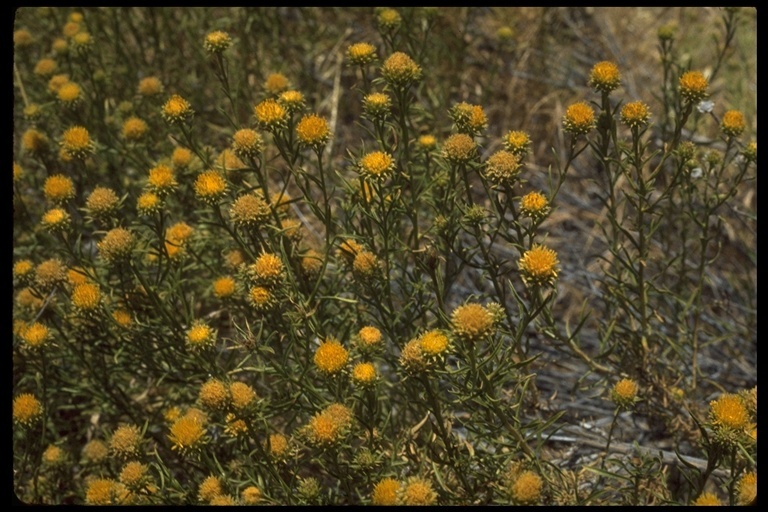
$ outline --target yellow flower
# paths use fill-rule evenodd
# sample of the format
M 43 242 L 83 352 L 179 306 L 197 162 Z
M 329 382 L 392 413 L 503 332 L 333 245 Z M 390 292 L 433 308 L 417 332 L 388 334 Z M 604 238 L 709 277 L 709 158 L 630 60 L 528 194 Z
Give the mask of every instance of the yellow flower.
M 71 179 L 61 174 L 57 174 L 48 177 L 45 181 L 43 191 L 46 199 L 54 203 L 63 203 L 73 198 L 75 195 L 74 185 Z
M 316 278 L 322 269 L 323 261 L 323 256 L 318 252 L 312 249 L 310 249 L 305 253 L 301 259 L 301 272 L 309 279 Z
M 160 94 L 163 90 L 162 84 L 158 78 L 154 76 L 149 76 L 151 77 L 146 77 L 140 80 L 137 89 L 139 94 L 143 96 L 154 96 Z
M 53 94 L 57 94 L 63 85 L 69 82 L 69 75 L 65 74 L 59 74 L 52 76 L 48 83 L 48 90 Z
M 358 161 L 358 167 L 361 174 L 365 177 L 372 179 L 381 179 L 385 178 L 394 170 L 395 164 L 394 160 L 390 154 L 379 151 L 375 151 L 366 154 Z
M 431 484 L 428 480 L 418 477 L 410 477 L 401 491 L 401 499 L 403 504 L 409 506 L 415 506 L 434 505 L 437 499 L 437 495 L 434 491 Z
M 63 283 L 66 279 L 66 268 L 62 262 L 58 258 L 53 258 L 40 263 L 35 270 L 35 283 L 41 288 L 46 291 L 58 284 Z
M 43 109 L 38 104 L 34 103 L 30 103 L 25 106 L 22 112 L 25 118 L 31 121 L 35 122 L 39 121 L 42 116 Z
M 232 40 L 228 33 L 219 30 L 207 34 L 204 43 L 205 50 L 212 54 L 221 53 L 231 46 Z
M 538 244 L 535 244 L 533 248 L 525 252 L 519 260 L 518 263 L 524 282 L 530 286 L 539 286 L 545 284 L 553 285 L 558 273 L 557 265 L 559 264 L 555 251 Z
M 749 418 L 747 410 L 742 401 L 737 395 L 727 393 L 722 395 L 716 400 L 710 402 L 710 419 L 715 426 L 734 430 L 741 430 L 748 426 Z
M 159 196 L 153 192 L 143 192 L 137 200 L 137 210 L 140 215 L 147 216 L 159 212 L 162 205 L 162 202 Z
M 57 68 L 57 64 L 55 60 L 48 58 L 43 58 L 38 61 L 35 66 L 34 71 L 35 74 L 45 77 L 49 76 L 53 74 Z
M 220 172 L 209 170 L 198 175 L 194 185 L 196 195 L 204 202 L 212 205 L 217 203 L 223 196 L 227 189 L 227 182 Z
M 42 406 L 38 399 L 33 395 L 28 393 L 21 394 L 14 398 L 12 412 L 13 419 L 17 422 L 26 427 L 30 426 L 39 419 L 42 414 L 43 410 Z
M 747 162 L 756 162 L 757 154 L 757 144 L 754 140 L 745 146 L 743 150 L 742 154 Z
M 267 92 L 271 94 L 276 95 L 279 93 L 288 89 L 290 84 L 287 78 L 283 74 L 279 73 L 272 73 L 268 75 L 264 83 L 264 87 Z
M 256 505 L 261 501 L 262 495 L 261 491 L 257 487 L 253 486 L 249 486 L 244 489 L 241 493 L 241 499 L 244 505 Z
M 254 194 L 247 194 L 238 198 L 233 204 L 230 210 L 230 216 L 234 224 L 239 227 L 246 228 L 255 228 L 267 222 L 272 214 L 268 204 L 261 197 Z
M 166 195 L 177 187 L 178 183 L 175 179 L 173 170 L 168 165 L 161 164 L 150 169 L 148 179 L 148 186 L 151 191 L 162 197 Z
M 163 106 L 161 112 L 164 119 L 170 124 L 179 124 L 189 120 L 194 114 L 190 103 L 178 94 L 173 94 Z
M 515 33 L 513 29 L 506 25 L 498 28 L 496 32 L 496 37 L 501 41 L 509 41 L 513 39 Z
M 74 53 L 81 56 L 85 54 L 90 51 L 94 44 L 92 36 L 86 31 L 81 30 L 71 38 L 71 47 Z
M 419 338 L 421 350 L 426 356 L 437 356 L 443 353 L 448 349 L 449 343 L 448 337 L 439 330 L 431 330 L 422 334 Z
M 269 435 L 269 442 L 268 451 L 271 456 L 276 459 L 282 459 L 288 453 L 289 447 L 288 439 L 282 434 L 278 433 Z
M 499 150 L 486 160 L 485 169 L 485 175 L 492 183 L 502 186 L 511 186 L 519 174 L 521 169 L 521 164 L 520 157 L 509 151 L 503 150 Z
M 237 505 L 236 501 L 232 496 L 228 495 L 221 494 L 213 497 L 209 502 L 209 505 L 214 506 L 233 506 Z
M 356 364 L 352 371 L 352 377 L 355 382 L 362 386 L 368 386 L 375 382 L 377 375 L 376 368 L 372 363 L 366 362 Z
M 391 98 L 386 94 L 377 92 L 366 95 L 363 99 L 363 112 L 371 119 L 384 119 L 389 114 L 391 107 Z
M 28 152 L 32 154 L 38 154 L 48 150 L 48 138 L 42 133 L 32 128 L 27 130 L 26 130 L 22 137 L 22 147 Z
M 378 260 L 374 254 L 368 251 L 363 250 L 356 255 L 353 261 L 353 274 L 359 279 L 364 282 L 375 278 L 380 268 Z
M 106 459 L 109 455 L 108 446 L 102 440 L 94 439 L 87 443 L 83 448 L 82 452 L 84 457 L 91 462 L 97 463 Z
M 567 108 L 563 118 L 563 125 L 565 130 L 575 136 L 588 133 L 596 126 L 596 120 L 593 108 L 587 103 L 582 101 L 571 105 Z
M 754 471 L 743 474 L 739 480 L 736 487 L 736 500 L 738 505 L 750 505 L 757 497 L 757 474 Z
M 124 138 L 130 141 L 137 141 L 142 139 L 148 130 L 148 126 L 146 122 L 137 117 L 130 117 L 123 123 L 122 130 L 122 134 Z
M 505 136 L 503 140 L 503 144 L 506 150 L 522 158 L 524 156 L 529 152 L 531 142 L 529 134 L 524 131 L 520 131 L 510 130 Z
M 209 476 L 199 485 L 198 496 L 201 501 L 208 502 L 215 497 L 220 495 L 223 493 L 222 482 L 218 477 L 212 475 Z
M 22 330 L 21 335 L 22 340 L 31 348 L 41 348 L 50 338 L 50 331 L 46 326 L 38 322 L 35 322 Z
M 201 386 L 199 393 L 199 401 L 204 407 L 213 410 L 225 410 L 229 405 L 231 398 L 228 387 L 224 383 L 217 379 L 210 379 Z
M 387 8 L 383 8 L 378 14 L 377 19 L 379 27 L 386 30 L 391 30 L 397 28 L 401 23 L 402 19 L 399 13 L 395 9 Z
M 44 303 L 42 298 L 35 294 L 30 287 L 26 287 L 19 291 L 16 297 L 16 303 L 20 309 L 23 309 L 35 312 L 39 311 L 42 307 Z M 21 337 L 24 329 L 27 327 L 24 323 L 16 333 Z
M 345 406 L 341 404 L 332 404 L 312 417 L 304 430 L 306 436 L 311 443 L 319 445 L 330 445 L 335 443 L 341 439 L 347 432 L 351 425 L 352 415 L 351 411 Z
M 333 375 L 338 373 L 346 366 L 349 356 L 348 352 L 335 338 L 329 338 L 322 342 L 316 351 L 314 357 L 314 362 L 317 368 L 323 373 L 327 375 Z
M 423 149 L 428 151 L 435 148 L 437 144 L 436 138 L 432 135 L 427 134 L 419 137 L 418 142 L 419 146 Z
M 281 93 L 278 98 L 278 103 L 286 109 L 290 113 L 298 112 L 304 108 L 305 104 L 304 96 L 301 92 L 294 90 L 289 90 Z
M 550 209 L 549 203 L 547 199 L 543 194 L 534 191 L 527 194 L 521 198 L 520 208 L 521 214 L 530 217 L 535 220 L 540 219 L 547 215 Z
M 170 429 L 169 439 L 173 445 L 171 449 L 177 450 L 183 453 L 194 450 L 200 446 L 204 441 L 205 428 L 203 420 L 196 415 L 187 414 L 179 418 L 173 423 Z
M 230 276 L 226 276 L 218 278 L 214 281 L 212 286 L 214 295 L 219 299 L 223 299 L 231 297 L 235 292 L 236 288 L 236 284 L 234 279 Z
M 330 137 L 330 132 L 327 121 L 323 118 L 314 114 L 310 114 L 304 116 L 299 122 L 296 127 L 296 132 L 299 141 L 303 144 L 316 150 L 318 150 L 326 144 Z
M 23 169 L 18 163 L 14 162 L 13 165 L 13 182 L 15 183 L 21 180 L 23 177 L 25 173 Z
M 422 76 L 422 70 L 413 60 L 410 56 L 402 52 L 395 52 L 383 62 L 381 69 L 382 76 L 391 86 L 402 88 L 420 80 Z
M 745 118 L 742 112 L 735 110 L 729 110 L 724 115 L 721 124 L 721 129 L 724 134 L 730 137 L 737 137 L 742 134 L 746 126 Z
M 52 43 L 51 49 L 58 55 L 65 55 L 68 51 L 68 44 L 66 40 L 62 38 L 56 38 Z
M 402 485 L 396 480 L 392 478 L 385 478 L 381 480 L 374 486 L 372 494 L 372 505 L 398 505 L 398 495 Z
M 493 332 L 494 322 L 494 316 L 484 307 L 479 304 L 471 303 L 457 307 L 453 312 L 451 316 L 451 321 L 454 334 L 459 338 L 468 342 L 477 342 L 488 336 Z
M 64 106 L 71 107 L 76 106 L 82 99 L 81 90 L 80 86 L 73 82 L 69 81 L 61 85 L 57 92 L 57 98 Z
M 588 85 L 594 88 L 596 91 L 608 93 L 618 88 L 621 83 L 619 69 L 615 63 L 608 61 L 602 61 L 595 64 L 592 69 L 589 76 Z
M 70 225 L 71 219 L 70 215 L 62 208 L 54 208 L 47 211 L 42 217 L 41 222 L 42 227 L 52 233 L 64 231 L 68 229 Z
M 99 286 L 91 283 L 85 283 L 74 286 L 71 296 L 72 305 L 78 310 L 82 312 L 92 312 L 99 307 L 101 300 L 101 296 Z
M 97 218 L 103 218 L 108 216 L 114 212 L 118 205 L 119 199 L 116 193 L 110 188 L 101 186 L 97 186 L 91 193 L 86 200 L 86 207 L 93 216 Z
M 275 284 L 281 280 L 284 272 L 284 265 L 281 259 L 275 254 L 265 252 L 261 254 L 249 268 L 249 272 L 252 278 L 258 283 L 268 285 Z
M 130 231 L 124 228 L 118 227 L 109 231 L 101 241 L 97 243 L 97 247 L 101 256 L 110 263 L 115 263 L 127 259 L 130 255 L 135 244 L 135 237 Z
M 640 128 L 647 125 L 650 115 L 649 107 L 640 101 L 636 101 L 625 104 L 622 108 L 620 115 L 622 122 L 632 128 Z
M 245 383 L 236 381 L 230 384 L 229 389 L 233 407 L 238 410 L 243 410 L 247 408 L 257 399 L 257 395 L 254 389 L 249 385 Z
M 363 42 L 350 45 L 347 49 L 347 57 L 350 63 L 350 64 L 363 66 L 372 62 L 377 58 L 375 47 L 368 43 Z
M 142 435 L 139 427 L 132 425 L 120 425 L 113 434 L 110 440 L 110 450 L 117 455 L 121 457 L 126 457 L 138 455 L 140 444 L 142 440 Z
M 382 336 L 381 332 L 378 328 L 371 326 L 363 326 L 358 333 L 359 339 L 363 346 L 372 347 L 380 345 L 382 341 Z
M 127 311 L 123 309 L 117 309 L 113 311 L 112 316 L 116 323 L 122 327 L 126 328 L 130 326 L 132 322 L 132 318 L 131 314 Z
M 25 29 L 19 29 L 14 32 L 13 35 L 14 46 L 18 48 L 26 47 L 31 45 L 34 41 L 33 37 L 29 31 Z
M 137 489 L 142 487 L 146 479 L 148 468 L 148 466 L 137 461 L 131 461 L 124 465 L 119 476 L 119 481 L 127 487 Z
M 487 117 L 482 107 L 478 105 L 474 105 L 464 102 L 456 104 L 449 113 L 454 122 L 458 132 L 468 134 L 473 136 L 482 132 L 487 126 Z
M 618 407 L 625 408 L 631 407 L 634 403 L 638 392 L 638 384 L 633 380 L 625 378 L 617 382 L 614 386 L 611 392 L 611 398 Z
M 187 346 L 193 349 L 200 349 L 212 346 L 216 340 L 216 331 L 202 321 L 200 320 L 196 320 L 186 334 L 186 338 Z
M 62 135 L 61 145 L 66 155 L 72 158 L 79 159 L 83 159 L 94 150 L 94 145 L 90 138 L 88 130 L 81 126 L 74 126 L 67 129 Z
M 702 100 L 708 96 L 708 81 L 700 71 L 688 71 L 681 76 L 679 80 L 679 90 L 682 97 L 689 103 L 694 103 Z
M 453 164 L 463 164 L 468 162 L 475 156 L 477 145 L 471 136 L 461 133 L 450 135 L 443 145 L 443 155 L 447 160 Z
M 267 99 L 258 104 L 254 108 L 254 114 L 260 126 L 265 129 L 271 131 L 275 131 L 279 129 L 285 128 L 288 116 L 286 109 L 279 103 L 273 99 Z
M 239 249 L 234 249 L 229 251 L 225 255 L 225 264 L 229 267 L 236 270 L 241 265 L 246 261 L 243 254 Z
M 520 473 L 515 480 L 510 489 L 510 494 L 515 501 L 521 504 L 534 504 L 539 500 L 543 483 L 541 477 L 531 471 L 527 470 Z
M 14 277 L 22 279 L 31 276 L 34 269 L 34 264 L 29 260 L 25 259 L 14 263 L 13 269 L 13 273 Z
M 723 502 L 712 492 L 703 492 L 692 504 L 696 506 L 722 506 Z
M 49 445 L 43 453 L 42 456 L 42 461 L 44 465 L 53 466 L 59 466 L 63 464 L 66 458 L 66 454 L 59 446 L 53 445 Z
M 407 371 L 416 373 L 424 370 L 429 367 L 429 361 L 425 360 L 421 345 L 421 341 L 419 338 L 415 338 L 406 343 L 406 344 L 401 351 L 399 362 Z
M 262 286 L 254 286 L 249 290 L 248 299 L 249 303 L 259 312 L 267 312 L 273 309 L 277 304 L 274 294 L 269 289 Z
M 240 129 L 233 134 L 232 141 L 232 148 L 235 154 L 244 158 L 254 158 L 260 154 L 263 148 L 263 141 L 259 133 L 251 129 Z
M 87 488 L 85 500 L 87 505 L 111 505 L 120 503 L 118 494 L 124 494 L 118 486 L 118 482 L 111 479 L 96 478 L 90 481 Z

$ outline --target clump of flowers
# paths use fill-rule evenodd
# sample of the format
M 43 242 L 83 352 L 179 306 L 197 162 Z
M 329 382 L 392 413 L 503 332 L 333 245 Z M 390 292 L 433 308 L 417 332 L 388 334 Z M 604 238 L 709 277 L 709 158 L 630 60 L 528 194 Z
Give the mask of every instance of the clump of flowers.
M 588 82 L 589 86 L 593 87 L 596 91 L 601 92 L 608 93 L 618 88 L 621 82 L 619 70 L 616 64 L 610 61 L 602 61 L 595 64 L 591 70 Z
M 565 130 L 575 136 L 585 134 L 591 131 L 596 125 L 596 119 L 594 110 L 590 105 L 585 102 L 579 102 L 569 106 L 566 111 L 563 117 L 563 126 Z
M 524 282 L 529 286 L 553 285 L 558 273 L 558 261 L 556 251 L 536 243 L 530 250 L 524 252 L 518 263 L 522 276 Z

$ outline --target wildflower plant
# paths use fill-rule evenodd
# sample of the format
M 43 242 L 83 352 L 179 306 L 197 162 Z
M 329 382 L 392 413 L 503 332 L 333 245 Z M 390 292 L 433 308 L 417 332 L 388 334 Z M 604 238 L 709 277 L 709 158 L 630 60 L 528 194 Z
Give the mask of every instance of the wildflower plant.
M 23 7 L 16 12 L 14 31 L 12 406 L 14 494 L 30 504 L 153 505 L 461 505 L 748 504 L 757 496 L 755 176 L 757 165 L 755 98 L 743 75 L 757 75 L 749 46 L 757 23 L 749 8 L 671 9 L 697 28 L 643 25 L 642 38 L 622 22 L 624 9 L 640 24 L 657 23 L 657 8 L 621 8 L 599 19 L 621 29 L 609 47 L 583 8 L 310 8 L 217 6 L 198 9 Z M 712 30 L 714 48 L 695 38 Z

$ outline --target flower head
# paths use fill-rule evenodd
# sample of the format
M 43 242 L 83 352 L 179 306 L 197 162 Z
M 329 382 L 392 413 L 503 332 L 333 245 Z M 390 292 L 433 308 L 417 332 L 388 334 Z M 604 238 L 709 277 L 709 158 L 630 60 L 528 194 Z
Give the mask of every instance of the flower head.
M 44 214 L 41 220 L 41 224 L 43 228 L 52 233 L 62 232 L 67 230 L 70 226 L 71 220 L 71 216 L 63 208 L 52 208 Z
M 55 72 L 57 68 L 57 64 L 55 60 L 48 58 L 44 58 L 39 60 L 36 64 L 34 69 L 34 73 L 43 77 L 47 77 L 51 75 Z
M 283 434 L 277 433 L 269 435 L 268 446 L 268 450 L 267 450 L 271 457 L 278 460 L 284 458 L 288 454 L 289 448 L 288 440 Z
M 97 186 L 91 193 L 86 200 L 86 207 L 91 215 L 96 218 L 103 219 L 114 213 L 119 204 L 119 199 L 116 193 L 110 188 L 101 186 Z
M 71 300 L 73 307 L 81 313 L 90 313 L 96 310 L 101 303 L 101 293 L 98 285 L 91 283 L 83 283 L 75 286 L 71 295 Z
M 34 266 L 33 262 L 27 259 L 16 261 L 13 266 L 13 276 L 17 278 L 25 281 L 32 276 L 34 270 Z
M 742 399 L 736 395 L 727 393 L 722 395 L 716 400 L 710 402 L 710 419 L 715 427 L 734 430 L 744 429 L 748 425 L 749 419 L 747 410 L 743 403 Z
M 540 498 L 543 482 L 540 476 L 530 470 L 526 470 L 519 473 L 511 484 L 509 491 L 511 496 L 517 503 L 524 504 L 535 504 Z
M 283 129 L 287 126 L 288 112 L 279 102 L 273 99 L 266 99 L 254 107 L 254 114 L 258 123 L 262 128 L 274 132 Z
M 81 126 L 74 126 L 67 129 L 62 135 L 61 146 L 66 155 L 75 159 L 84 159 L 86 156 L 94 151 L 94 144 L 90 137 L 88 130 Z
M 304 109 L 305 103 L 304 95 L 300 91 L 292 90 L 288 90 L 281 93 L 278 97 L 278 103 L 286 109 L 288 113 L 298 112 Z
M 437 145 L 437 140 L 434 136 L 429 134 L 424 134 L 426 135 L 421 135 L 418 139 L 418 143 L 419 147 L 426 151 L 434 149 Z
M 647 125 L 650 116 L 650 112 L 647 105 L 640 101 L 633 102 L 627 103 L 621 109 L 620 117 L 622 122 L 632 128 L 641 128 Z
M 244 505 L 256 505 L 261 501 L 262 497 L 262 493 L 259 488 L 253 486 L 249 486 L 242 490 L 241 495 L 241 500 Z
M 352 266 L 354 276 L 363 282 L 369 282 L 377 276 L 380 266 L 378 258 L 370 251 L 362 250 L 354 258 Z
M 363 111 L 370 119 L 377 120 L 384 120 L 390 112 L 391 108 L 391 99 L 387 94 L 376 92 L 366 95 L 363 99 Z
M 365 154 L 358 162 L 358 168 L 360 173 L 365 177 L 372 179 L 384 179 L 394 170 L 395 164 L 393 157 L 387 153 L 379 151 L 376 151 Z
M 401 23 L 402 19 L 400 14 L 394 9 L 389 8 L 385 8 L 380 10 L 377 16 L 377 20 L 379 27 L 385 30 L 392 30 L 398 27 Z
M 539 220 L 547 215 L 550 210 L 549 201 L 544 195 L 535 191 L 527 194 L 521 198 L 520 207 L 521 214 L 529 217 L 535 220 Z
M 757 474 L 753 471 L 743 474 L 737 483 L 736 488 L 737 505 L 749 505 L 756 499 L 757 493 Z
M 721 129 L 723 133 L 729 137 L 737 137 L 742 134 L 745 128 L 746 124 L 744 116 L 742 112 L 735 110 L 729 110 L 724 115 L 721 122 Z
M 57 95 L 59 91 L 63 85 L 69 82 L 69 75 L 65 74 L 58 74 L 51 77 L 48 82 L 48 89 L 52 94 Z
M 362 66 L 366 65 L 376 60 L 377 56 L 375 47 L 368 43 L 362 42 L 350 45 L 347 49 L 347 57 L 350 63 L 349 64 Z
M 437 495 L 433 489 L 430 481 L 420 477 L 410 477 L 402 488 L 400 497 L 403 504 L 408 506 L 427 505 L 434 505 L 437 499 Z
M 68 108 L 76 107 L 82 100 L 82 91 L 79 85 L 74 82 L 68 81 L 61 85 L 57 92 L 57 99 L 62 105 Z
M 353 416 L 351 410 L 345 406 L 337 403 L 338 404 L 332 404 L 313 416 L 303 430 L 303 433 L 312 444 L 323 446 L 327 446 L 332 445 L 339 441 L 348 431 L 351 426 Z
M 208 170 L 198 175 L 194 185 L 195 190 L 197 197 L 207 204 L 214 205 L 222 198 L 227 189 L 227 183 L 224 177 L 220 172 L 213 170 Z
M 56 204 L 60 204 L 72 199 L 75 195 L 74 185 L 71 179 L 61 174 L 57 174 L 48 177 L 45 181 L 43 188 L 44 196 L 50 201 Z
M 66 281 L 67 277 L 66 272 L 66 268 L 62 261 L 57 258 L 53 258 L 40 263 L 35 270 L 35 284 L 44 291 L 48 291 L 57 285 L 62 284 Z
M 615 404 L 620 408 L 630 408 L 635 403 L 638 391 L 638 384 L 633 380 L 625 378 L 617 382 L 611 390 L 611 397 Z
M 132 489 L 139 489 L 143 487 L 147 480 L 148 466 L 137 461 L 131 461 L 124 465 L 119 475 L 119 481 L 123 484 Z
M 558 261 L 556 252 L 537 243 L 533 248 L 525 252 L 519 260 L 518 263 L 524 282 L 529 286 L 540 286 L 546 284 L 553 285 L 559 271 L 557 270 Z
M 285 90 L 289 88 L 290 83 L 286 76 L 281 73 L 272 73 L 268 75 L 264 83 L 264 88 L 267 92 L 271 94 L 276 95 Z
M 225 299 L 230 297 L 235 294 L 236 288 L 236 283 L 234 279 L 230 276 L 224 276 L 219 278 L 214 281 L 212 286 L 213 292 L 216 297 L 220 299 Z
M 284 274 L 284 265 L 281 259 L 276 255 L 272 253 L 268 253 L 264 252 L 258 257 L 254 263 L 249 266 L 249 274 L 255 282 L 266 285 L 273 285 L 279 282 L 282 278 Z
M 330 137 L 330 131 L 326 119 L 314 114 L 310 114 L 304 116 L 299 122 L 296 127 L 296 133 L 300 142 L 304 145 L 317 150 L 321 149 L 326 144 Z
M 120 457 L 125 458 L 138 455 L 140 444 L 142 440 L 142 434 L 138 426 L 125 424 L 119 426 L 112 435 L 109 444 L 111 452 Z
M 316 367 L 324 374 L 329 375 L 334 375 L 339 373 L 347 364 L 349 357 L 349 352 L 343 347 L 339 341 L 333 338 L 329 338 L 322 342 L 316 351 L 313 359 Z
M 460 133 L 465 133 L 472 136 L 479 134 L 487 127 L 488 119 L 481 105 L 474 105 L 464 102 L 456 104 L 448 113 L 453 120 L 457 130 Z
M 169 439 L 173 445 L 171 449 L 184 453 L 193 451 L 201 446 L 205 441 L 205 434 L 204 421 L 197 415 L 188 413 L 175 421 L 170 428 Z
M 198 496 L 201 501 L 208 502 L 215 497 L 221 495 L 223 492 L 223 486 L 221 481 L 218 477 L 211 475 L 204 479 L 199 486 Z
M 504 186 L 511 186 L 519 174 L 522 167 L 520 157 L 509 151 L 501 150 L 493 154 L 486 162 L 484 173 L 488 180 L 497 185 Z
M 711 492 L 703 492 L 692 504 L 696 506 L 722 506 L 723 502 L 717 497 L 717 495 Z
M 151 215 L 160 211 L 162 204 L 162 200 L 155 192 L 143 192 L 137 199 L 137 210 L 140 215 L 145 216 Z
M 503 144 L 505 149 L 510 152 L 522 158 L 524 156 L 530 151 L 531 140 L 529 135 L 526 131 L 512 130 L 504 135 Z
M 239 227 L 246 228 L 254 228 L 262 225 L 267 222 L 271 215 L 271 211 L 269 206 L 263 198 L 255 194 L 245 194 L 237 199 L 230 208 L 230 216 L 234 224 Z
M 252 405 L 257 398 L 257 395 L 254 389 L 249 385 L 243 382 L 235 381 L 230 384 L 229 389 L 233 408 L 236 410 L 243 410 Z
M 451 321 L 454 334 L 459 338 L 468 342 L 478 342 L 492 333 L 494 326 L 494 315 L 484 307 L 476 303 L 470 303 L 458 307 L 454 310 L 451 316 Z
M 82 451 L 83 455 L 88 461 L 96 463 L 103 461 L 109 456 L 109 449 L 106 443 L 98 439 L 93 439 L 84 446 Z
M 615 63 L 608 61 L 602 61 L 595 64 L 592 69 L 589 76 L 588 85 L 594 88 L 596 91 L 608 93 L 618 88 L 621 83 L 619 69 Z
M 477 145 L 473 138 L 467 134 L 459 133 L 451 135 L 447 138 L 443 145 L 443 155 L 451 164 L 464 164 L 470 161 L 476 155 Z
M 160 94 L 163 90 L 162 84 L 158 78 L 154 76 L 150 76 L 144 78 L 140 80 L 137 89 L 139 94 L 143 96 L 155 96 Z
M 38 399 L 33 395 L 28 393 L 18 395 L 14 398 L 12 411 L 13 419 L 18 423 L 25 427 L 28 427 L 32 425 L 41 417 L 43 410 L 42 406 Z
M 201 386 L 198 397 L 203 407 L 214 411 L 221 411 L 225 409 L 229 406 L 231 398 L 228 386 L 220 380 L 214 378 L 207 381 Z
M 587 103 L 582 101 L 571 105 L 567 108 L 563 118 L 563 125 L 565 130 L 575 136 L 588 133 L 596 126 L 596 122 L 595 113 L 592 107 Z
M 127 259 L 130 255 L 135 244 L 135 238 L 132 232 L 122 227 L 118 227 L 109 231 L 101 241 L 96 244 L 99 251 L 100 256 L 110 263 L 115 263 Z
M 179 124 L 188 121 L 194 114 L 190 103 L 178 94 L 173 94 L 166 102 L 163 106 L 161 112 L 164 119 L 170 124 Z
M 193 350 L 198 350 L 213 346 L 216 340 L 216 331 L 201 320 L 195 320 L 186 334 L 186 345 Z
M 123 124 L 122 129 L 122 134 L 125 139 L 131 141 L 137 141 L 142 139 L 148 130 L 148 126 L 146 122 L 136 116 L 128 118 Z
M 679 90 L 682 97 L 689 103 L 695 103 L 705 99 L 708 95 L 708 81 L 700 71 L 688 71 L 681 76 L 679 80 Z
M 362 362 L 355 365 L 352 370 L 352 380 L 359 385 L 364 387 L 372 385 L 375 381 L 377 377 L 376 367 L 371 362 Z
M 742 154 L 747 162 L 756 162 L 757 154 L 757 144 L 754 140 L 745 146 L 743 150 Z
M 244 158 L 254 158 L 260 154 L 263 149 L 263 141 L 259 133 L 251 129 L 245 128 L 237 131 L 233 134 L 232 141 L 232 149 L 237 156 Z
M 231 46 L 232 40 L 228 33 L 218 30 L 206 35 L 204 42 L 204 47 L 206 51 L 212 54 L 217 54 L 221 53 Z
M 13 34 L 13 40 L 15 48 L 23 48 L 32 45 L 34 42 L 34 38 L 28 30 L 24 29 L 18 29 Z
M 430 367 L 430 362 L 424 356 L 421 346 L 421 341 L 418 337 L 408 341 L 401 351 L 399 362 L 408 372 L 417 373 L 425 370 Z
M 403 88 L 408 86 L 418 81 L 422 78 L 422 70 L 413 60 L 410 56 L 402 52 L 395 52 L 383 62 L 381 72 L 385 80 L 394 87 Z
M 398 502 L 398 495 L 401 488 L 401 483 L 392 478 L 385 478 L 376 483 L 373 489 L 371 501 L 373 505 L 396 505 Z
M 363 326 L 358 333 L 358 338 L 361 346 L 369 348 L 379 346 L 382 342 L 382 335 L 381 331 L 377 328 L 372 326 Z
M 442 331 L 433 329 L 422 334 L 419 338 L 421 351 L 427 356 L 438 356 L 444 353 L 449 348 L 449 338 Z

